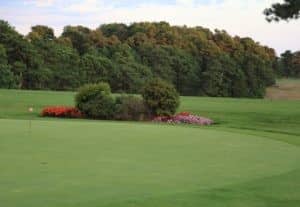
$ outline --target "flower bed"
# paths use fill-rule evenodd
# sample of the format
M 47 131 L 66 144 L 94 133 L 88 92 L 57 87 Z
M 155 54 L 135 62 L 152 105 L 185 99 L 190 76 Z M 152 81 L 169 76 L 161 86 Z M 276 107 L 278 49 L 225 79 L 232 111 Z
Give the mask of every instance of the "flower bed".
M 78 109 L 74 107 L 58 106 L 50 106 L 52 107 L 47 107 L 42 110 L 41 115 L 41 116 L 46 117 L 52 117 L 69 118 L 82 118 L 83 116 L 83 115 Z
M 200 126 L 206 125 L 210 125 L 214 124 L 213 120 L 204 117 L 196 116 L 198 115 L 193 115 L 188 112 L 183 112 L 172 116 L 163 116 L 157 117 L 152 120 L 155 122 L 161 122 L 175 124 L 189 124 L 202 125 Z

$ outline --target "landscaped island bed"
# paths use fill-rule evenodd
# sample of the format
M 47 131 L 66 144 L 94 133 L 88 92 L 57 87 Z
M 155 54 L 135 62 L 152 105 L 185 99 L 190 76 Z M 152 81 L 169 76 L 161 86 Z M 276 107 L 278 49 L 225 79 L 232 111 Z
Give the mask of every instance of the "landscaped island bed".
M 0 90 L 0 161 L 1 165 L 0 176 L 0 206 L 11 207 L 20 206 L 24 207 L 41 206 L 47 207 L 58 206 L 106 207 L 161 206 L 221 206 L 239 207 L 260 206 L 275 206 L 298 207 L 300 203 L 300 101 L 281 101 L 246 99 L 181 97 L 180 111 L 186 111 L 199 115 L 212 118 L 218 124 L 205 127 L 182 125 L 169 125 L 150 122 L 129 122 L 58 119 L 38 117 L 42 108 L 51 105 L 73 105 L 75 93 L 63 92 Z M 33 113 L 28 112 L 29 107 L 33 107 Z M 31 119 L 31 129 L 29 125 Z

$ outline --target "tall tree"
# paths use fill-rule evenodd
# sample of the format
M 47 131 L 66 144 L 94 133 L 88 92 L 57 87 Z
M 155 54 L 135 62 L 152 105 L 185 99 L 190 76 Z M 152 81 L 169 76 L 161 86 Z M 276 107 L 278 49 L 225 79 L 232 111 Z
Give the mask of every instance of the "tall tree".
M 31 28 L 31 32 L 27 35 L 27 38 L 32 41 L 33 40 L 54 40 L 55 38 L 54 32 L 53 29 L 43 25 L 36 25 Z
M 286 77 L 299 78 L 300 76 L 300 51 L 293 53 L 291 51 L 287 51 L 282 54 L 279 60 L 279 75 L 282 76 Z
M 8 23 L 4 21 L 0 21 L 0 43 L 5 47 L 7 56 L 8 64 L 12 66 L 12 70 L 15 76 L 18 76 L 18 82 L 19 80 L 18 87 L 21 88 L 33 88 L 37 86 L 41 80 L 39 79 L 38 72 L 40 68 L 41 59 L 39 55 L 33 45 L 29 42 L 12 27 Z M 21 66 L 23 67 L 18 67 Z
M 0 43 L 0 88 L 15 88 L 17 84 L 16 79 L 12 71 L 11 72 L 11 67 L 8 65 L 6 51 L 4 47 Z
M 62 36 L 62 37 L 70 39 L 74 48 L 78 51 L 80 55 L 82 55 L 86 52 L 87 52 L 92 43 L 91 44 L 91 40 L 89 37 L 91 30 L 88 28 L 81 26 L 66 26 L 63 31 Z

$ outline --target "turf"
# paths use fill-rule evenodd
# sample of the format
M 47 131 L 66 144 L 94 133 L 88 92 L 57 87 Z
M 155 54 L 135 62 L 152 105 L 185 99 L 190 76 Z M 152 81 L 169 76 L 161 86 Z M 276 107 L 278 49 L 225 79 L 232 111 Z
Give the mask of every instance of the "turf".
M 150 123 L 113 122 L 101 121 L 46 119 L 38 117 L 40 109 L 48 105 L 72 105 L 74 93 L 69 92 L 47 92 L 0 90 L 0 206 L 11 207 L 53 206 L 108 207 L 154 207 L 184 207 L 188 206 L 225 207 L 268 207 L 273 206 L 300 207 L 300 101 L 284 101 L 237 99 L 182 97 L 181 111 L 189 111 L 215 119 L 219 123 L 212 127 L 178 126 L 161 125 Z M 35 111 L 32 115 L 27 112 L 28 106 L 33 106 Z M 30 131 L 29 127 L 29 119 L 33 120 Z

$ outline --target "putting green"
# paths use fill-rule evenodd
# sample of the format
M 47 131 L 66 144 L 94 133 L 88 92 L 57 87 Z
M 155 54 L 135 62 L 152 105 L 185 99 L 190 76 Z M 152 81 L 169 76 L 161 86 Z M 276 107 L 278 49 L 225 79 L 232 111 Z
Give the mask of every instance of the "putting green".
M 0 161 L 1 165 L 0 176 L 0 196 L 1 206 L 9 207 L 18 206 L 27 207 L 80 206 L 84 207 L 93 206 L 189 206 L 189 202 L 194 202 L 203 198 L 196 192 L 210 192 L 230 186 L 240 186 L 246 183 L 258 183 L 262 180 L 299 171 L 300 147 L 282 142 L 257 136 L 215 130 L 210 128 L 199 128 L 150 124 L 82 121 L 42 121 L 36 120 L 32 122 L 32 131 L 28 132 L 28 121 L 22 120 L 0 120 Z M 223 206 L 222 203 L 210 206 Z M 214 200 L 206 195 L 205 199 Z

